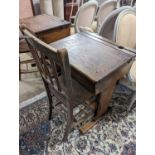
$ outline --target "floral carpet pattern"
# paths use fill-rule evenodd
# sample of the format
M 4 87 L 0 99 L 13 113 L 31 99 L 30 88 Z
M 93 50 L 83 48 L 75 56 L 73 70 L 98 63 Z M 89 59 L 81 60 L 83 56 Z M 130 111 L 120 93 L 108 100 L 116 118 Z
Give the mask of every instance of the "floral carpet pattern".
M 107 112 L 99 122 L 91 129 L 85 134 L 81 134 L 78 129 L 73 129 L 69 135 L 68 141 L 64 143 L 61 141 L 64 133 L 66 116 L 65 107 L 54 98 L 54 103 L 53 118 L 49 123 L 48 118 L 48 103 L 47 96 L 21 109 L 19 113 L 20 123 L 20 139 L 19 137 L 20 151 L 21 155 L 40 155 L 46 146 L 49 154 L 56 155 L 136 155 L 136 107 L 134 106 L 131 111 L 127 113 L 128 104 L 131 93 L 131 91 L 124 87 L 120 85 L 118 85 L 113 94 L 110 107 Z

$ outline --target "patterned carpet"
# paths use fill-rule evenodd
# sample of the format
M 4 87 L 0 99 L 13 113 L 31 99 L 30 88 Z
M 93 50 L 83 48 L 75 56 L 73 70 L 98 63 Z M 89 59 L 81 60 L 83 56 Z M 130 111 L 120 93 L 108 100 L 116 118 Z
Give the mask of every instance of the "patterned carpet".
M 131 91 L 122 86 L 118 85 L 116 89 L 111 101 L 111 106 L 108 111 L 98 123 L 84 135 L 81 134 L 78 129 L 74 129 L 70 134 L 66 143 L 61 142 L 66 122 L 66 116 L 65 107 L 61 104 L 57 104 L 58 102 L 55 98 L 54 101 L 55 105 L 54 107 L 53 118 L 51 122 L 48 122 L 48 106 L 47 97 L 44 97 L 22 108 L 19 113 L 20 117 L 20 136 L 19 140 L 20 146 L 20 153 L 23 155 L 41 155 L 41 151 L 45 149 L 44 148 L 48 141 L 48 146 L 47 150 L 52 153 L 52 155 L 136 155 L 136 109 L 134 106 L 128 114 L 126 111 L 128 106 L 128 102 L 131 94 Z M 74 112 L 78 111 L 76 109 Z

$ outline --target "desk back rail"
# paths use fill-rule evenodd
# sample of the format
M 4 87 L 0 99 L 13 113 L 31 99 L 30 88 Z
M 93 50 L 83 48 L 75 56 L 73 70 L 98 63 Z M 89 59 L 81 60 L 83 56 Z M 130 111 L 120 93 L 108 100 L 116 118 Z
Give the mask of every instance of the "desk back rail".
M 89 32 L 81 32 L 82 35 L 86 35 L 86 36 L 95 40 L 101 42 L 106 45 L 112 47 L 116 49 L 120 49 L 120 50 L 129 54 L 133 54 L 132 53 L 136 54 L 136 50 L 135 49 L 131 49 L 120 45 L 106 38 L 104 38 L 96 34 Z

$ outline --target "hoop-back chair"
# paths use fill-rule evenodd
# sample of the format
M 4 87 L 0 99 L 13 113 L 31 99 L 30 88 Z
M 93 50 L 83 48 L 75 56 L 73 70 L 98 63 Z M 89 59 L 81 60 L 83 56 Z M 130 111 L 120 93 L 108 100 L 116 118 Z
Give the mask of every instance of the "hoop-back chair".
M 113 40 L 113 36 L 115 23 L 118 16 L 122 11 L 127 10 L 132 10 L 134 9 L 130 6 L 125 6 L 121 7 L 115 10 L 110 13 L 109 14 L 105 19 L 100 28 L 98 32 L 99 35 L 106 38 L 110 40 L 114 41 L 116 40 Z
M 98 5 L 97 1 L 91 1 L 84 3 L 79 9 L 75 17 L 75 30 L 76 34 L 78 32 L 80 32 L 80 29 L 78 28 L 83 27 L 89 27 L 92 23 L 94 19 L 95 15 L 97 11 Z
M 80 104 L 86 100 L 87 100 L 93 95 L 75 80 L 71 77 L 71 69 L 70 67 L 68 53 L 66 49 L 56 49 L 50 46 L 39 39 L 32 34 L 29 30 L 25 29 L 23 29 L 24 34 L 27 36 L 27 40 L 30 47 L 34 49 L 33 52 L 33 56 L 35 59 L 46 89 L 47 95 L 49 99 L 50 107 L 49 115 L 49 119 L 51 119 L 52 109 L 52 105 L 53 101 L 52 100 L 52 96 L 55 96 L 60 102 L 64 103 L 67 108 L 67 124 L 64 136 L 63 141 L 67 141 L 68 134 L 73 124 L 73 108 L 79 104 Z M 59 66 L 60 70 L 59 72 L 57 69 L 57 65 Z M 61 70 L 61 75 L 60 73 Z
M 80 31 L 85 31 L 97 33 L 100 29 L 101 26 L 105 19 L 109 14 L 111 12 L 117 8 L 117 0 L 107 0 L 103 2 L 99 7 L 99 9 L 97 13 L 96 20 L 97 21 L 93 21 L 92 25 L 91 25 L 88 27 L 80 27 Z
M 117 18 L 116 23 L 115 21 L 114 34 L 113 39 L 114 39 L 116 43 L 120 45 L 131 49 L 135 49 L 136 47 L 136 15 L 135 10 L 123 10 L 125 11 L 121 12 Z M 120 80 L 120 83 L 124 85 L 132 90 L 132 95 L 128 109 L 129 112 L 132 106 L 136 100 L 136 61 L 135 59 L 128 74 L 126 78 L 127 79 Z
M 119 14 L 115 23 L 114 31 L 113 35 L 113 39 L 115 42 L 128 48 L 135 49 L 136 45 L 136 14 L 134 9 L 132 10 L 125 10 Z
M 100 5 L 97 15 L 97 26 L 96 30 L 98 31 L 100 28 L 102 24 L 107 16 L 111 12 L 117 8 L 117 0 L 108 0 L 104 2 Z

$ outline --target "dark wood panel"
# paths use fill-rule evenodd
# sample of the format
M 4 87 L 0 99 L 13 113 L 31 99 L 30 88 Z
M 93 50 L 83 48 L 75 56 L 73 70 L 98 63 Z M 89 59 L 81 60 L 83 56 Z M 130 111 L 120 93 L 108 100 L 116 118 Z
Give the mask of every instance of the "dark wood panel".
M 64 10 L 64 14 L 65 20 L 70 21 L 70 14 L 71 16 L 75 16 L 78 10 L 78 4 L 76 3 L 73 4 L 73 8 L 72 15 L 71 15 L 72 3 L 67 3 L 66 5 L 65 3 Z
M 56 29 L 57 28 L 70 26 L 70 22 L 63 20 L 60 19 L 60 18 L 53 16 L 51 16 L 44 14 L 40 15 L 38 15 L 33 17 L 25 18 L 20 20 L 20 24 L 23 24 L 27 26 L 25 27 L 28 27 L 33 33 L 37 33 L 53 29 Z
M 70 27 L 66 27 L 68 28 L 58 28 L 53 31 L 46 32 L 42 33 L 39 34 L 41 40 L 43 40 L 47 43 L 50 43 L 66 37 L 67 36 L 71 35 L 70 34 Z

